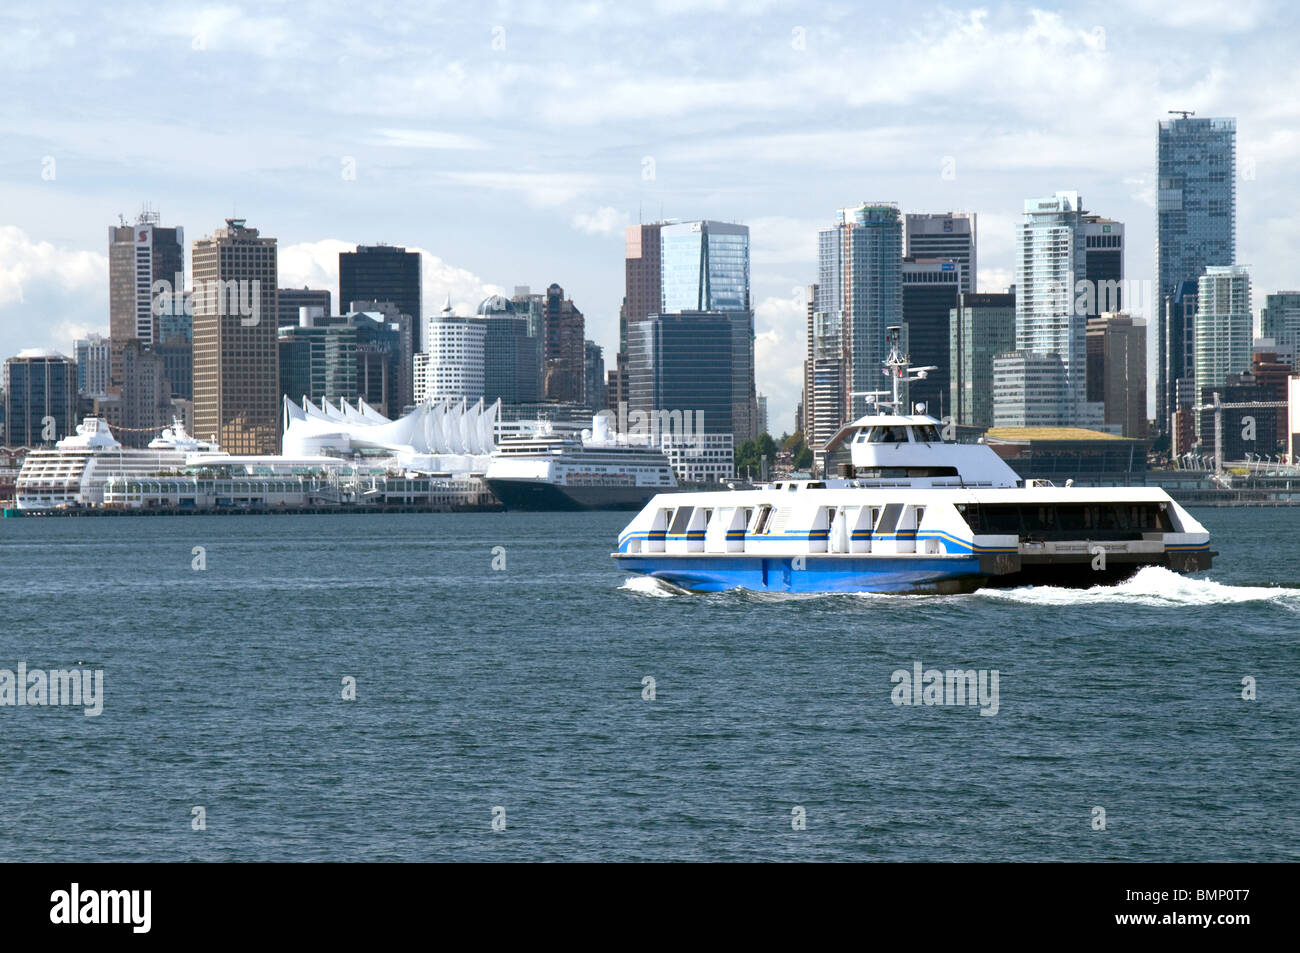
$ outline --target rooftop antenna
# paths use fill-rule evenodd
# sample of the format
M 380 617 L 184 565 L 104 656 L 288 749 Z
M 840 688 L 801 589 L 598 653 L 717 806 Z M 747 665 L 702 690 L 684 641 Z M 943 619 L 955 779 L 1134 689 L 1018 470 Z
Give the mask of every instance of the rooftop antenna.
M 1172 115 L 1180 115 L 1184 120 L 1191 116 L 1195 115 L 1195 112 L 1190 110 L 1168 110 L 1168 113 Z

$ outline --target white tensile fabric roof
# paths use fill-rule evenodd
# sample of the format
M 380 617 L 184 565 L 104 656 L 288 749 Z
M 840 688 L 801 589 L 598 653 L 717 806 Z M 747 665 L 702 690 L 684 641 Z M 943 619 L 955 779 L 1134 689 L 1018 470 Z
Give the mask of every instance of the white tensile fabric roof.
M 319 407 L 304 396 L 300 405 L 286 396 L 284 400 L 283 455 L 288 456 L 314 456 L 326 451 L 346 453 L 362 449 L 388 450 L 400 458 L 452 455 L 459 457 L 485 457 L 495 450 L 495 428 L 500 412 L 499 400 L 486 408 L 482 399 L 472 406 L 465 400 L 426 401 L 401 418 L 390 420 L 359 398 L 353 407 L 345 398 L 335 406 L 328 400 L 321 400 Z

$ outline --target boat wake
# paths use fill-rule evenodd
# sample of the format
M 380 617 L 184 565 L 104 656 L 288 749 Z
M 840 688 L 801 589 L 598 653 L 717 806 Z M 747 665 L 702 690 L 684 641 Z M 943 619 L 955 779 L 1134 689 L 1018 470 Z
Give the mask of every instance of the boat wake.
M 1035 605 L 1052 606 L 1102 605 L 1199 606 L 1256 602 L 1274 602 L 1300 612 L 1300 589 L 1271 586 L 1231 586 L 1210 579 L 1185 576 L 1163 567 L 1144 567 L 1131 578 L 1119 584 L 1082 589 L 1042 586 L 1001 590 L 983 589 L 974 594 L 976 598 Z
M 619 588 L 627 591 L 646 596 L 657 597 L 670 597 L 682 595 L 690 595 L 687 591 L 674 586 L 664 581 L 648 576 L 635 576 L 627 579 Z

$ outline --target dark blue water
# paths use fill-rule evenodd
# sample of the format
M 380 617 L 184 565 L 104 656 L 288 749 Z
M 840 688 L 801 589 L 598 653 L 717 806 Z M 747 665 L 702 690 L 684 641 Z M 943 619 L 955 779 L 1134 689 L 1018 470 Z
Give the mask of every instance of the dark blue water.
M 607 555 L 628 514 L 521 514 L 4 520 L 0 525 L 0 668 L 103 668 L 104 712 L 96 718 L 70 708 L 0 707 L 0 860 L 757 859 L 912 860 L 1295 860 L 1300 853 L 1296 806 L 1300 656 L 1300 510 L 1198 510 L 1222 555 L 1207 579 L 1186 579 L 1153 569 L 1115 591 L 1037 590 L 949 597 L 670 595 L 642 583 L 629 588 Z M 891 702 L 891 672 L 919 660 L 927 667 L 999 670 L 999 714 L 981 717 L 978 707 L 898 707 Z M 1242 701 L 1242 677 L 1257 679 L 1258 701 Z M 192 547 L 206 547 L 206 570 L 192 570 Z M 206 831 L 192 831 L 193 807 L 206 808 Z M 343 677 L 356 677 L 356 701 L 341 698 Z M 791 829 L 793 807 L 806 809 L 806 830 Z M 1106 810 L 1106 831 L 1093 830 L 1094 807 Z M 655 678 L 656 698 L 643 700 L 643 676 Z M 495 546 L 505 547 L 505 570 L 492 569 Z M 505 808 L 505 830 L 491 828 L 495 807 Z

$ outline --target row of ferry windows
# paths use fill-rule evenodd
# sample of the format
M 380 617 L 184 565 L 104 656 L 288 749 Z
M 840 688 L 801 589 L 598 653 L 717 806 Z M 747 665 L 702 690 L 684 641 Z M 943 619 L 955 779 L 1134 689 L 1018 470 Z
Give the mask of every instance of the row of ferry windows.
M 879 443 L 909 443 L 909 430 L 916 431 L 911 439 L 917 442 L 942 442 L 937 428 L 933 425 L 918 425 L 913 427 L 901 425 L 878 425 L 859 431 L 854 442 Z
M 742 507 L 747 535 L 756 536 L 768 535 L 783 528 L 789 509 L 775 509 L 772 505 L 765 504 L 758 507 Z M 877 533 L 892 533 L 897 529 L 904 509 L 904 504 L 888 504 L 882 507 L 870 507 L 868 527 Z M 685 506 L 680 508 L 664 510 L 668 535 L 680 535 L 687 532 L 695 507 Z M 840 509 L 848 511 L 848 507 L 826 507 L 825 529 L 832 525 Z M 926 507 L 915 507 L 915 517 L 911 523 L 912 527 L 920 526 Z M 708 524 L 712 520 L 714 508 L 703 508 L 704 524 Z

